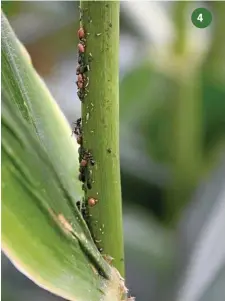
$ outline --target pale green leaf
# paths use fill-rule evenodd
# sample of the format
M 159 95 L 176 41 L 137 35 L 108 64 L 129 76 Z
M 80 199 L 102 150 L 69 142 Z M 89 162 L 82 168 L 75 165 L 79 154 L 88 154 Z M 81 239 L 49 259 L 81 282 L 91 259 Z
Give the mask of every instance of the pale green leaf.
M 15 103 L 24 119 L 26 119 L 32 127 L 41 143 L 45 148 L 58 173 L 62 176 L 62 181 L 65 183 L 71 182 L 71 193 L 78 198 L 81 194 L 81 187 L 80 183 L 77 179 L 78 173 L 78 147 L 74 137 L 71 137 L 71 130 L 65 118 L 43 82 L 38 75 L 31 64 L 29 56 L 24 48 L 16 37 L 3 13 L 1 22 L 2 28 L 2 68 L 1 72 L 2 78 L 2 89 L 8 92 L 11 101 Z

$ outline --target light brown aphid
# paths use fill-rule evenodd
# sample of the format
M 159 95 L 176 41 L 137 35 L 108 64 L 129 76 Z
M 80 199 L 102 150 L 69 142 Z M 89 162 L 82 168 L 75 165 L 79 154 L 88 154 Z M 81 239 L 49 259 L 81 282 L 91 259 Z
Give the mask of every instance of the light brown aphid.
M 79 43 L 78 45 L 78 49 L 79 53 L 84 53 L 85 49 L 83 44 Z
M 78 88 L 81 89 L 84 87 L 83 82 L 79 81 L 76 82 Z
M 82 74 L 78 74 L 77 80 L 79 81 L 77 82 L 83 82 L 83 78 Z
M 95 206 L 98 201 L 98 200 L 93 198 L 89 198 L 88 201 L 88 205 L 91 207 Z
M 78 31 L 78 37 L 79 39 L 83 39 L 85 37 L 85 33 L 83 28 L 81 26 Z
M 80 165 L 83 167 L 87 166 L 87 160 L 83 159 L 82 158 Z

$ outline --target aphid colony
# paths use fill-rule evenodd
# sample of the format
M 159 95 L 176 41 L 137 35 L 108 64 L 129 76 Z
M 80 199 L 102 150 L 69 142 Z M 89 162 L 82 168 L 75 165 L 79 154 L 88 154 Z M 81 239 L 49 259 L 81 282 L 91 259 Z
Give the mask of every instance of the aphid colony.
M 87 167 L 91 166 L 95 166 L 95 162 L 93 157 L 90 151 L 84 148 L 83 145 L 82 119 L 78 118 L 76 122 L 73 124 L 75 125 L 72 134 L 75 134 L 77 142 L 80 146 L 78 150 L 79 154 L 79 164 L 80 162 L 79 171 L 79 177 L 78 175 L 79 180 L 83 183 L 82 188 L 86 193 L 87 189 L 91 189 L 92 187 L 91 170 Z M 88 199 L 88 204 L 91 206 L 95 205 L 96 201 L 95 204 L 91 198 L 90 203 Z
M 89 165 L 94 166 L 95 162 L 92 155 L 89 150 L 84 149 L 82 145 L 79 148 L 78 153 L 79 151 L 79 160 L 80 164 L 79 169 L 79 179 L 83 184 L 82 188 L 86 193 L 87 189 L 92 189 L 92 185 L 91 183 L 92 181 L 91 176 L 91 172 L 89 168 L 88 169 Z
M 84 148 L 83 141 L 82 118 L 78 118 L 74 124 L 74 127 L 72 131 L 72 135 L 75 134 L 77 142 L 80 146 L 78 150 L 79 156 L 79 174 L 78 178 L 82 183 L 82 188 L 86 194 L 88 189 L 92 189 L 92 173 L 90 167 L 95 165 L 95 161 L 90 150 Z M 78 66 L 76 70 L 77 79 L 76 83 L 78 88 L 78 92 L 77 92 L 79 99 L 83 102 L 85 97 L 88 92 L 87 88 L 89 80 L 86 73 L 89 71 L 89 65 L 85 61 L 85 49 L 86 45 L 85 44 L 86 40 L 85 39 L 85 30 L 81 27 L 78 31 L 78 36 L 79 40 L 78 47 Z M 83 217 L 86 221 L 88 223 L 89 212 L 88 207 L 94 207 L 98 201 L 98 200 L 92 197 L 86 199 L 84 198 L 76 203 L 77 207 L 80 211 Z M 88 61 L 91 57 L 90 54 Z M 100 248 L 99 251 L 103 251 Z
M 85 36 L 85 32 L 83 28 L 81 27 L 78 31 L 78 36 L 79 40 L 78 47 L 78 66 L 76 70 L 77 78 L 76 85 L 77 83 L 78 90 L 77 94 L 80 100 L 83 102 L 85 97 L 87 94 L 88 78 L 85 73 L 88 71 L 89 71 L 89 65 L 86 64 L 85 59 L 85 43 L 86 41 Z
M 78 118 L 76 122 L 73 124 L 75 125 L 72 134 L 75 134 L 77 142 L 80 146 L 78 150 L 79 154 L 79 174 L 78 179 L 83 183 L 82 185 L 82 189 L 87 193 L 87 189 L 91 189 L 92 187 L 91 170 L 90 172 L 89 165 L 94 166 L 95 162 L 92 155 L 90 151 L 85 149 L 83 146 L 82 127 L 82 119 Z M 88 199 L 86 203 L 84 198 L 83 201 L 78 201 L 76 205 L 81 212 L 81 213 L 83 217 L 87 222 L 88 214 L 87 205 L 90 207 L 94 207 L 97 202 L 97 200 L 91 197 L 89 198 Z

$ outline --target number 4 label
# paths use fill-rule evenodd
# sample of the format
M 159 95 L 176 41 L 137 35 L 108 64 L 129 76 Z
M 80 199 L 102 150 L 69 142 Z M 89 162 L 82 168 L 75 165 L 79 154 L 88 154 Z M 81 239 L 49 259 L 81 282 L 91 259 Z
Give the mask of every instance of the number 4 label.
M 197 18 L 197 21 L 198 19 L 201 23 L 203 21 L 203 17 L 202 14 L 199 14 Z
M 198 28 L 205 28 L 209 26 L 211 24 L 212 20 L 212 15 L 210 11 L 205 8 L 196 8 L 192 13 L 191 18 L 193 25 L 197 27 Z

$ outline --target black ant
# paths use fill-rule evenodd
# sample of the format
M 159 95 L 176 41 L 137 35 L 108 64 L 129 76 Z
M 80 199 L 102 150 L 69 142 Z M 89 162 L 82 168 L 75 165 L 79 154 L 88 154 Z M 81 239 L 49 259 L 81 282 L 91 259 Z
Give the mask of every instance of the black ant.
M 83 166 L 87 166 L 87 165 L 89 161 L 92 166 L 96 165 L 95 164 L 95 159 L 94 161 L 93 156 L 90 151 L 86 150 L 85 149 L 81 147 L 78 151 L 79 153 L 80 160 L 79 160 L 81 164 L 79 165 Z
M 78 136 L 81 136 L 82 134 L 82 127 L 81 129 L 82 123 L 81 125 L 82 121 L 82 118 L 78 118 L 76 122 L 73 122 L 73 123 L 75 126 L 73 130 L 72 131 L 72 135 L 74 134 Z
M 84 219 L 87 220 L 88 216 L 87 208 L 86 208 L 84 200 L 82 201 L 78 201 L 77 200 L 76 205 L 78 209 L 81 213 Z
M 95 160 L 93 159 L 93 155 L 89 152 L 91 151 L 86 150 L 85 152 L 84 150 L 84 159 L 89 161 L 92 166 L 96 165 L 95 164 Z

